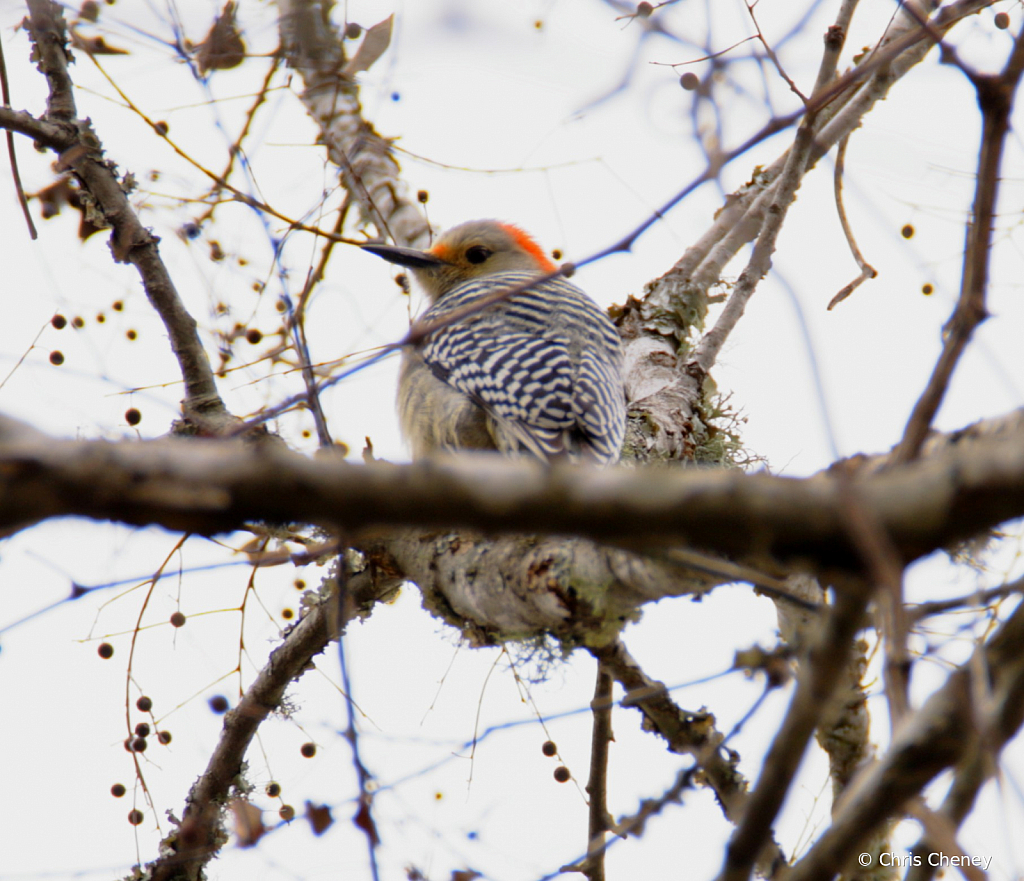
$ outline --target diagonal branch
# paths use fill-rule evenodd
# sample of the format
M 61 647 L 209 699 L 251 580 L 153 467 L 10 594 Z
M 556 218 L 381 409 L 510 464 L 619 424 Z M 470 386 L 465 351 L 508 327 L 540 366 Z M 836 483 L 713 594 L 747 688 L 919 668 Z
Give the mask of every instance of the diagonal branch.
M 787 881 L 817 881 L 835 876 L 868 835 L 899 813 L 903 806 L 939 774 L 979 748 L 988 751 L 989 774 L 999 751 L 1019 730 L 1024 719 L 1024 656 L 1019 649 L 1024 642 L 1024 604 L 1019 606 L 975 656 L 954 671 L 945 684 L 908 721 L 885 756 L 852 783 L 847 799 L 838 806 L 831 826 L 794 867 Z M 980 667 L 987 674 L 979 678 L 975 671 Z
M 953 373 L 977 326 L 988 317 L 986 301 L 992 235 L 1000 180 L 1000 169 L 1016 93 L 1024 72 L 1024 32 L 1016 37 L 1013 51 L 1000 75 L 971 75 L 982 114 L 982 126 L 974 204 L 967 229 L 960 295 L 953 313 L 945 327 L 943 349 L 926 387 L 914 407 L 895 456 L 896 463 L 909 461 L 917 455 L 944 397 Z
M 393 589 L 392 585 L 382 586 L 364 573 L 349 578 L 345 608 L 346 618 L 341 620 L 336 596 L 323 596 L 319 603 L 308 607 L 305 615 L 291 630 L 234 709 L 226 714 L 219 742 L 211 754 L 207 767 L 190 789 L 181 823 L 161 844 L 161 856 L 146 867 L 153 881 L 201 877 L 200 872 L 223 846 L 226 835 L 221 824 L 221 813 L 242 768 L 243 758 L 260 725 L 280 704 L 286 688 L 312 668 L 312 658 L 321 653 L 355 615 L 365 615 L 381 595 Z
M 28 29 L 35 47 L 40 71 L 46 76 L 50 89 L 46 114 L 42 120 L 33 122 L 29 114 L 16 114 L 4 108 L 1 126 L 29 134 L 33 128 L 46 135 L 38 141 L 58 153 L 61 166 L 74 172 L 89 203 L 90 218 L 96 225 L 112 227 L 110 246 L 115 261 L 133 264 L 141 277 L 147 297 L 163 321 L 185 383 L 184 416 L 194 430 L 215 435 L 237 421 L 228 412 L 218 392 L 212 369 L 197 331 L 197 324 L 183 303 L 160 256 L 157 238 L 142 225 L 127 198 L 128 182 L 118 180 L 114 163 L 104 157 L 102 144 L 88 120 L 78 119 L 68 67 L 67 31 L 61 6 L 48 0 L 29 0 Z
M 695 377 L 707 376 L 728 336 L 736 326 L 761 279 L 768 273 L 778 237 L 789 209 L 806 172 L 814 142 L 814 134 L 822 93 L 829 89 L 845 39 L 845 31 L 837 26 L 829 30 L 825 40 L 826 47 L 820 66 L 814 93 L 799 127 L 782 171 L 775 184 L 772 200 L 768 207 L 751 255 L 714 327 L 699 341 L 686 365 L 686 372 Z
M 344 36 L 330 21 L 330 3 L 320 1 L 278 0 L 281 45 L 288 63 L 301 74 L 306 87 L 300 97 L 318 127 L 329 158 L 341 171 L 342 183 L 358 207 L 363 223 L 376 226 L 381 235 L 387 235 L 397 244 L 409 247 L 424 247 L 431 233 L 417 203 L 410 198 L 389 141 L 381 136 L 363 119 L 357 84 L 345 70 Z

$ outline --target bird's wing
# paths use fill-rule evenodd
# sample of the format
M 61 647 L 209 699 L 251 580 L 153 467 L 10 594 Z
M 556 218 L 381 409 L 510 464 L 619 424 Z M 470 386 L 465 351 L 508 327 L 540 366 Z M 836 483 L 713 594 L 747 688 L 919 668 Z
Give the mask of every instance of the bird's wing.
M 565 341 L 526 334 L 510 333 L 482 336 L 489 328 L 478 325 L 455 325 L 433 334 L 421 353 L 435 376 L 469 397 L 521 444 L 545 460 L 566 451 L 566 436 L 576 428 L 577 418 L 574 396 L 573 364 Z
M 604 463 L 618 462 L 624 438 L 626 419 L 626 402 L 620 373 L 617 367 L 599 352 L 587 348 L 582 352 L 573 395 L 573 410 L 581 445 L 584 451 L 598 461 Z

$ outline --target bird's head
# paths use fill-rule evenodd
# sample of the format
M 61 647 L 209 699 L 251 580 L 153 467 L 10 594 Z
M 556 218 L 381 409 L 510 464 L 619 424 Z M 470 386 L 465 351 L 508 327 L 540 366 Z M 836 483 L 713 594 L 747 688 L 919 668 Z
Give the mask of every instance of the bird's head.
M 545 254 L 535 240 L 519 227 L 494 220 L 481 220 L 463 223 L 447 231 L 426 251 L 379 245 L 363 245 L 364 249 L 396 264 L 408 267 L 434 303 L 462 282 L 504 271 L 521 270 L 548 273 L 556 272 L 557 268 Z

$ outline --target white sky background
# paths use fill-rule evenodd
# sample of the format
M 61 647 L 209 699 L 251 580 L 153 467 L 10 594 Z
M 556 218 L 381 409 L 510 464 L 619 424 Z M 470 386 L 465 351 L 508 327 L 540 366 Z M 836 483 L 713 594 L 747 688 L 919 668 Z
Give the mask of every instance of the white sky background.
M 66 521 L 44 525 L 0 544 L 0 627 L 66 596 L 71 583 L 129 582 L 58 608 L 0 635 L 0 770 L 9 796 L 0 802 L 0 878 L 114 877 L 155 854 L 155 845 L 205 761 L 220 725 L 205 699 L 238 694 L 239 617 L 249 570 L 243 565 L 164 580 L 142 613 L 145 587 L 128 591 L 173 551 L 175 536 Z M 677 71 L 648 63 L 696 59 L 704 50 L 656 38 L 646 42 L 627 89 L 614 93 L 641 32 L 601 2 L 433 2 L 349 4 L 349 19 L 366 25 L 397 12 L 393 47 L 361 81 L 365 113 L 381 134 L 398 137 L 406 181 L 430 192 L 429 217 L 439 229 L 476 216 L 512 219 L 575 261 L 619 239 L 702 169 Z M 829 159 L 807 178 L 784 229 L 774 263 L 713 374 L 747 419 L 743 440 L 779 473 L 806 475 L 830 463 L 829 421 L 841 455 L 884 450 L 896 442 L 934 361 L 959 282 L 964 218 L 972 191 L 979 119 L 971 86 L 932 56 L 871 113 L 847 151 L 846 199 L 860 248 L 880 273 L 829 314 L 824 306 L 857 272 L 836 219 Z M 349 632 L 347 651 L 362 719 L 364 761 L 383 784 L 413 776 L 376 800 L 384 878 L 399 878 L 410 863 L 437 879 L 469 866 L 502 881 L 536 878 L 581 855 L 587 811 L 579 788 L 554 782 L 541 727 L 530 723 L 483 739 L 471 763 L 461 745 L 491 725 L 532 719 L 526 689 L 542 716 L 587 708 L 594 667 L 582 654 L 556 666 L 539 685 L 519 686 L 496 651 L 457 650 L 454 635 L 421 611 L 415 589 Z M 0 329 L 0 376 L 27 357 L 0 390 L 0 410 L 62 437 L 133 436 L 122 415 L 129 405 L 143 410 L 142 437 L 166 433 L 181 394 L 166 338 L 131 269 L 111 264 L 103 234 L 78 245 L 74 211 L 40 225 L 40 242 L 30 243 L 9 183 L 1 211 L 5 317 Z M 199 239 L 186 243 L 175 232 L 201 210 L 172 198 L 204 192 L 202 178 L 128 110 L 84 56 L 72 68 L 80 114 L 92 118 L 110 156 L 142 182 L 136 200 L 215 356 L 214 331 L 237 322 L 273 331 L 278 293 L 267 236 L 249 209 L 227 204 Z M 253 851 L 228 847 L 209 871 L 220 879 L 366 877 L 364 840 L 349 824 L 354 788 L 333 651 L 295 688 L 296 718 L 271 722 L 248 758 L 254 785 L 277 779 L 300 814 L 305 800 L 333 805 L 336 825 L 317 840 L 301 822 L 267 836 Z M 214 104 L 160 41 L 171 37 L 163 4 L 123 0 L 103 12 L 101 33 L 133 54 L 100 59 L 113 78 L 190 155 L 217 172 L 260 75 L 244 68 L 213 75 Z M 951 429 L 1024 403 L 1020 246 L 1021 144 L 1015 133 L 1009 139 L 989 310 L 954 380 L 937 426 Z M 662 602 L 627 632 L 627 643 L 652 675 L 678 685 L 728 670 L 736 648 L 775 643 L 774 610 L 744 589 L 728 588 L 700 603 Z M 310 310 L 312 357 L 326 361 L 401 338 L 409 308 L 386 263 L 341 247 Z M 300 105 L 287 90 L 273 93 L 248 145 L 259 196 L 290 216 L 306 215 L 336 183 Z M 615 845 L 609 853 L 609 878 L 713 876 L 729 829 L 707 791 L 697 791 L 650 823 L 643 840 Z M 581 270 L 575 280 L 604 306 L 623 299 L 666 270 L 709 224 L 722 194 L 707 185 L 652 228 L 632 250 Z M 395 358 L 355 374 L 324 397 L 331 429 L 357 456 L 367 435 L 380 458 L 404 459 L 392 406 Z M 611 811 L 632 813 L 639 798 L 657 796 L 686 763 L 638 730 L 638 716 L 618 710 L 611 756 Z M 1019 876 L 1024 857 L 1009 830 L 1021 827 L 1021 750 L 1008 753 L 1010 773 L 960 840 L 969 852 L 995 856 L 992 878 Z M 763 90 L 781 112 L 796 105 L 778 78 L 748 65 L 719 87 L 725 146 L 733 147 L 764 123 Z M 260 571 L 247 608 L 243 688 L 273 646 L 283 607 L 298 607 L 293 571 Z M 155 807 L 136 789 L 130 756 L 123 750 L 127 657 L 140 614 L 128 704 L 145 692 L 174 740 L 168 749 L 151 743 L 142 765 Z M 20 3 L 0 0 L 0 28 L 15 107 L 42 110 L 45 83 L 27 63 Z M 814 755 L 779 828 L 783 847 L 792 853 L 828 815 L 824 763 Z M 242 415 L 298 391 L 298 380 L 255 365 L 221 384 L 230 409 Z M 761 691 L 735 674 L 675 694 L 684 708 L 709 707 L 727 731 Z M 834 3 L 821 3 L 805 34 L 778 48 L 787 72 L 808 90 Z M 956 29 L 964 58 L 978 64 L 1001 62 L 1010 43 L 988 12 Z M 589 758 L 589 715 L 581 712 L 547 726 L 582 788 Z M 909 582 L 911 600 L 969 591 L 975 577 L 929 560 Z M 775 694 L 734 743 L 751 779 L 786 696 Z M 718 1 L 711 46 L 720 51 L 753 32 L 742 3 Z M 733 164 L 722 177 L 728 192 L 781 152 L 793 134 L 786 131 Z M 246 3 L 242 15 L 251 52 L 276 47 L 272 5 Z M 864 3 L 843 58 L 878 38 L 895 4 Z M 294 297 L 320 248 L 307 236 L 293 236 L 283 254 Z M 660 13 L 671 28 L 703 44 L 704 6 L 688 0 Z M 761 0 L 758 20 L 772 42 L 790 30 L 797 3 Z M 30 192 L 49 183 L 51 159 L 17 138 L 23 178 Z M 212 543 L 194 538 L 168 569 L 239 561 Z M 189 0 L 176 5 L 192 40 L 202 39 L 216 5 Z M 794 302 L 802 311 L 830 409 L 822 412 Z M 287 417 L 277 427 L 292 446 L 312 451 L 303 418 Z M 983 577 L 988 584 L 1021 567 L 1010 541 Z M 83 331 L 50 329 L 53 312 L 87 319 Z M 915 669 L 915 686 L 935 685 L 937 663 Z M 961 659 L 970 649 L 969 635 L 944 647 L 947 658 Z M 177 632 L 165 623 L 177 607 L 190 618 Z M 147 815 L 138 829 L 125 821 L 133 802 Z M 111 662 L 95 655 L 103 638 L 116 645 Z M 307 739 L 320 745 L 315 760 L 297 755 Z M 123 800 L 108 795 L 115 781 L 130 787 Z M 231 316 L 214 319 L 216 302 L 231 303 Z M 917 839 L 910 824 L 897 837 L 902 847 Z M 272 812 L 281 805 L 258 793 L 254 801 Z M 210 262 L 211 238 L 228 258 Z M 66 355 L 59 369 L 47 360 L 54 348 Z

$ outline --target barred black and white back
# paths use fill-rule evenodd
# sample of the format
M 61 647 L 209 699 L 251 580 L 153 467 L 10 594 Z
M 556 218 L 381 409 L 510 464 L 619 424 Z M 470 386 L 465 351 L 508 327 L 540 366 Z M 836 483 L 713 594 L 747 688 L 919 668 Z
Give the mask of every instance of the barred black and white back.
M 455 394 L 447 396 L 442 414 L 433 414 L 429 443 L 450 450 L 495 447 L 506 453 L 529 452 L 546 461 L 564 456 L 609 464 L 619 459 L 625 428 L 626 406 L 622 375 L 622 341 L 610 320 L 583 291 L 560 277 L 536 284 L 433 332 L 419 350 L 407 350 L 403 371 L 413 376 L 410 368 L 419 358 L 431 371 L 418 382 L 442 382 Z M 525 286 L 537 273 L 507 270 L 466 282 L 446 294 L 420 318 L 425 322 L 440 320 L 497 291 Z M 416 439 L 423 427 L 406 424 L 406 436 Z M 420 418 L 414 413 L 406 413 L 410 423 Z M 479 431 L 473 432 L 473 420 L 480 421 Z

